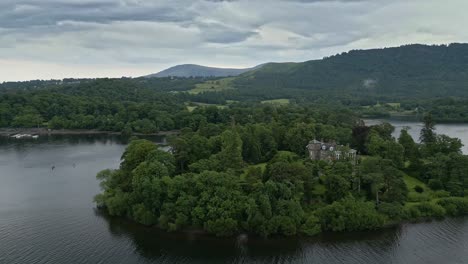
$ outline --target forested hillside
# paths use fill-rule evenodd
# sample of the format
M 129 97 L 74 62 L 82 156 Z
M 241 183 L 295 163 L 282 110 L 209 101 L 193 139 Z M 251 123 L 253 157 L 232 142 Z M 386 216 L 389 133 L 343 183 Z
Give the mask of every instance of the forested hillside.
M 354 50 L 319 60 L 308 61 L 301 63 L 270 63 L 259 69 L 241 75 L 235 81 L 235 85 L 240 89 L 255 89 L 273 93 L 287 89 L 293 94 L 300 93 L 296 90 L 305 90 L 314 95 L 361 98 L 371 96 L 395 100 L 409 97 L 418 99 L 451 96 L 468 97 L 468 44 L 451 44 L 447 46 L 408 45 L 392 48 L 364 50 Z

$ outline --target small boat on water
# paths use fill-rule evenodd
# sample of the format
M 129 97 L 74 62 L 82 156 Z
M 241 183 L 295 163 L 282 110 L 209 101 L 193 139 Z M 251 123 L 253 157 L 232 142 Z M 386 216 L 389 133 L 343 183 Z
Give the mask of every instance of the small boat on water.
M 36 139 L 40 136 L 39 135 L 23 134 L 16 134 L 10 137 L 18 139 L 25 138 L 31 138 Z

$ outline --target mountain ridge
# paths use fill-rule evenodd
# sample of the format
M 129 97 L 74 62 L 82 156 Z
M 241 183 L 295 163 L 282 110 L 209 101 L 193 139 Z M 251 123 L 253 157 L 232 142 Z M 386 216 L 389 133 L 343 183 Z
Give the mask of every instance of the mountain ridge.
M 166 69 L 154 74 L 150 74 L 142 77 L 150 78 L 173 77 L 224 77 L 237 76 L 248 71 L 260 68 L 265 64 L 262 64 L 248 68 L 228 68 L 212 67 L 195 64 L 181 64 Z

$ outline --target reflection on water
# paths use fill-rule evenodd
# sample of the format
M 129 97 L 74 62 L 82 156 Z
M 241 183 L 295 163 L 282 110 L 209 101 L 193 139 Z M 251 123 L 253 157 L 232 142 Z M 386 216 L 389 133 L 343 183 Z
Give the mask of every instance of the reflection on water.
M 55 136 L 48 138 L 22 141 L 6 139 L 0 140 L 0 263 L 467 263 L 468 255 L 468 218 L 462 218 L 414 224 L 408 224 L 373 232 L 334 234 L 325 234 L 312 238 L 274 238 L 266 239 L 250 236 L 246 239 L 220 238 L 194 233 L 167 233 L 154 228 L 145 227 L 120 218 L 113 218 L 95 209 L 91 198 L 100 191 L 95 177 L 96 173 L 105 168 L 117 168 L 126 142 L 118 137 L 110 136 Z M 161 142 L 161 137 L 152 139 Z M 51 169 L 52 163 L 56 169 Z
M 96 215 L 106 220 L 110 233 L 117 238 L 126 237 L 132 240 L 135 250 L 148 261 L 160 262 L 168 258 L 172 261 L 181 261 L 188 260 L 192 263 L 248 262 L 281 263 L 282 261 L 308 263 L 313 260 L 319 263 L 343 263 L 346 259 L 346 263 L 352 263 L 354 258 L 358 264 L 363 256 L 372 259 L 378 258 L 391 252 L 395 246 L 401 233 L 401 228 L 391 228 L 378 232 L 353 233 L 341 234 L 326 234 L 312 238 L 273 238 L 265 239 L 258 237 L 250 237 L 241 243 L 237 238 L 218 238 L 202 234 L 186 233 L 167 233 L 155 228 L 144 227 L 130 222 L 124 219 L 111 217 L 96 209 Z M 355 250 L 361 251 L 361 254 L 356 254 Z
M 240 244 L 236 238 L 216 238 L 200 234 L 180 233 L 166 233 L 154 228 L 144 227 L 122 219 L 110 217 L 96 210 L 96 215 L 106 220 L 110 233 L 117 238 L 125 237 L 131 240 L 137 253 L 144 258 L 144 262 L 160 263 L 171 262 L 202 263 L 465 263 L 468 256 L 467 243 L 468 218 L 448 219 L 441 221 L 413 224 L 408 224 L 373 232 L 360 232 L 335 234 L 329 233 L 312 238 L 276 238 L 264 239 L 257 237 L 249 237 L 247 241 Z

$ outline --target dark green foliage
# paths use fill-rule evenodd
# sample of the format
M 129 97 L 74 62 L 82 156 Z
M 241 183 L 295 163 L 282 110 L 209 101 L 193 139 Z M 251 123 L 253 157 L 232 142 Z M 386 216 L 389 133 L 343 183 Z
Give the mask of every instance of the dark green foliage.
M 414 188 L 415 191 L 419 193 L 423 193 L 424 192 L 424 188 L 418 185 L 417 184 Z
M 455 216 L 460 216 L 467 215 L 468 213 L 468 200 L 467 198 L 455 197 L 450 197 L 446 198 L 443 198 L 437 201 L 437 204 L 443 207 L 446 211 L 448 215 Z
M 105 170 L 98 174 L 103 192 L 95 198 L 97 205 L 108 210 L 111 215 L 127 217 L 145 225 L 154 225 L 168 231 L 199 229 L 218 236 L 229 236 L 244 232 L 257 234 L 261 236 L 280 235 L 290 236 L 298 234 L 315 235 L 322 231 L 355 231 L 381 228 L 386 224 L 402 220 L 466 214 L 466 200 L 450 200 L 449 195 L 463 196 L 467 186 L 468 158 L 460 153 L 458 141 L 437 135 L 430 149 L 424 144 L 415 144 L 404 131 L 398 142 L 391 136 L 393 128 L 385 124 L 368 128 L 361 125 L 358 140 L 352 138 L 355 119 L 345 118 L 331 110 L 312 109 L 295 105 L 275 107 L 253 104 L 244 104 L 221 108 L 213 107 L 199 108 L 190 113 L 182 111 L 177 114 L 176 123 L 185 124 L 178 135 L 168 139 L 172 153 L 162 152 L 152 141 L 133 139 L 123 155 L 119 170 Z M 309 160 L 305 152 L 306 144 L 316 136 L 345 143 L 358 142 L 371 155 L 362 157 L 357 164 L 342 160 L 330 162 Z M 417 186 L 409 192 L 425 192 L 427 202 L 419 202 L 405 205 L 409 191 L 404 180 L 405 170 L 421 177 L 435 192 L 422 186 Z
M 426 144 L 434 143 L 436 138 L 435 137 L 435 124 L 433 120 L 432 116 L 430 113 L 425 115 L 423 120 L 424 122 L 424 126 L 421 131 L 420 136 L 420 141 Z
M 404 148 L 404 161 L 408 161 L 410 162 L 409 169 L 414 171 L 418 171 L 419 170 L 421 165 L 421 161 L 420 160 L 421 156 L 418 145 L 414 142 L 413 138 L 411 137 L 406 129 L 402 129 L 400 136 L 398 139 L 398 143 Z
M 367 142 L 370 131 L 370 127 L 366 126 L 362 123 L 352 129 L 352 143 L 353 147 L 355 147 L 358 152 L 362 154 L 366 154 L 368 153 L 366 143 Z
M 407 210 L 407 217 L 409 217 L 409 219 L 428 218 L 433 217 L 439 217 L 437 218 L 443 217 L 447 214 L 445 210 L 441 205 L 433 203 L 427 202 L 422 202 L 417 204 L 409 206 L 406 210 Z
M 340 201 L 337 201 L 318 210 L 317 215 L 321 220 L 322 230 L 333 231 L 356 231 L 377 229 L 383 226 L 386 219 L 376 211 L 374 203 L 370 202 L 359 201 L 352 197 L 348 197 Z
M 398 221 L 399 220 L 404 219 L 406 216 L 404 211 L 404 207 L 399 203 L 386 203 L 384 202 L 379 204 L 377 209 L 380 214 L 386 215 L 389 219 Z
M 301 96 L 313 99 L 324 97 L 328 98 L 332 97 L 341 99 L 344 103 L 352 98 L 356 98 L 365 105 L 375 104 L 380 98 L 430 98 L 448 96 L 454 96 L 467 97 L 468 93 L 465 84 L 467 80 L 468 50 L 468 44 L 451 44 L 437 46 L 415 45 L 409 45 L 393 48 L 365 50 L 354 50 L 325 58 L 321 60 L 314 60 L 301 63 L 270 63 L 255 71 L 245 73 L 235 79 L 235 83 L 241 91 L 249 91 L 249 95 L 260 94 L 267 94 L 271 96 L 273 92 L 278 96 Z
M 376 130 L 372 130 L 369 136 L 369 142 L 367 146 L 368 153 L 373 156 L 379 156 L 385 159 L 392 160 L 396 167 L 402 168 L 404 164 L 404 147 L 392 139 L 386 139 L 382 138 L 380 134 Z
M 314 215 L 312 214 L 307 217 L 304 224 L 303 224 L 301 228 L 301 232 L 309 236 L 313 236 L 320 233 L 321 232 L 321 228 L 320 219 Z
M 243 147 L 242 154 L 244 160 L 248 162 L 256 164 L 256 163 L 265 162 L 269 160 L 276 154 L 277 150 L 277 144 L 273 135 L 272 131 L 267 127 L 259 125 L 248 125 L 244 130 L 241 134 L 242 134 Z
M 435 190 L 443 189 L 449 191 L 454 196 L 464 196 L 465 192 L 464 190 L 468 188 L 468 157 L 457 153 L 453 153 L 446 155 L 438 152 L 435 156 L 428 158 L 424 173 L 422 173 L 423 180 L 428 182 L 430 187 Z
M 406 199 L 408 191 L 406 185 L 403 180 L 403 172 L 396 168 L 390 160 L 381 159 L 380 157 L 374 157 L 363 160 L 360 166 L 360 170 L 362 179 L 362 187 L 367 193 L 368 197 L 375 197 L 377 204 L 381 201 L 388 202 L 396 202 L 403 203 Z
M 23 91 L 12 90 L 7 92 L 0 93 L 0 114 L 2 127 L 46 127 L 54 129 L 95 129 L 111 131 L 121 131 L 125 129 L 126 135 L 130 132 L 149 133 L 180 128 L 187 124 L 178 122 L 177 116 L 186 111 L 180 99 L 171 94 L 152 89 L 138 80 L 126 79 L 115 79 L 79 80 L 75 82 L 64 82 L 59 85 L 53 84 L 42 88 Z

